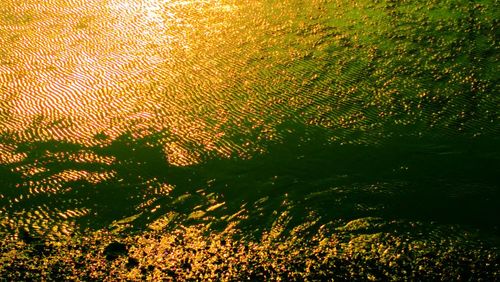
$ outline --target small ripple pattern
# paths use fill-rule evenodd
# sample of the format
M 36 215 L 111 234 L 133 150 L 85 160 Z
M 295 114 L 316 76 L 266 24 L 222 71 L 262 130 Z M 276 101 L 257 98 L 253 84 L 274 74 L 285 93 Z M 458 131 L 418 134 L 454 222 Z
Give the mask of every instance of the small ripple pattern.
M 186 157 L 182 152 L 186 144 L 194 143 L 225 156 L 234 152 L 230 139 L 219 140 L 224 134 L 221 126 L 228 128 L 239 122 L 241 93 L 231 93 L 228 89 L 235 86 L 242 74 L 237 73 L 245 64 L 244 51 L 236 48 L 231 40 L 219 40 L 227 36 L 248 35 L 248 31 L 237 30 L 232 21 L 238 16 L 236 5 L 213 1 L 200 2 L 170 1 L 114 1 L 24 1 L 19 5 L 9 3 L 3 7 L 2 29 L 4 33 L 0 39 L 4 47 L 0 71 L 2 89 L 1 128 L 19 140 L 56 140 L 76 142 L 90 146 L 100 142 L 94 136 L 103 135 L 109 141 L 129 131 L 139 136 L 167 130 L 172 138 L 163 141 L 166 152 L 170 152 L 169 160 L 184 165 L 198 162 L 195 155 Z

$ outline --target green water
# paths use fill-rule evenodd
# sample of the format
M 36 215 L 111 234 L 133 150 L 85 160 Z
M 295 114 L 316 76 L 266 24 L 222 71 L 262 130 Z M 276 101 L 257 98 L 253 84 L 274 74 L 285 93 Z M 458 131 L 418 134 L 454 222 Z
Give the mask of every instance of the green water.
M 0 0 L 0 231 L 9 235 L 24 232 L 50 241 L 101 230 L 114 230 L 126 234 L 200 224 L 220 231 L 232 224 L 256 238 L 285 218 L 287 230 L 308 222 L 340 226 L 363 219 L 376 230 L 382 224 L 436 242 L 449 236 L 459 244 L 483 244 L 498 248 L 500 196 L 498 1 L 264 1 L 238 1 L 224 0 L 190 1 L 128 0 L 70 1 Z

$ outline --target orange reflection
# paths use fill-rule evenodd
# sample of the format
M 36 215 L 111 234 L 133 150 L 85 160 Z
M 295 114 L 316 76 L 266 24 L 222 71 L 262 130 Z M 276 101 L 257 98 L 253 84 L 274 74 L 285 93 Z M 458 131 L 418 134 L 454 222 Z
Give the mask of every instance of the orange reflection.
M 262 102 L 248 83 L 242 84 L 243 78 L 248 82 L 256 75 L 251 69 L 246 69 L 249 58 L 255 54 L 254 46 L 240 47 L 254 40 L 258 32 L 267 32 L 267 26 L 263 25 L 254 30 L 247 29 L 241 21 L 254 25 L 255 20 L 239 19 L 242 15 L 232 1 L 212 0 L 203 1 L 127 0 L 97 1 L 70 1 L 52 0 L 41 3 L 26 1 L 21 5 L 6 5 L 6 13 L 14 15 L 32 15 L 21 21 L 0 19 L 0 25 L 10 31 L 0 35 L 4 63 L 0 65 L 0 84 L 9 94 L 0 105 L 0 131 L 8 131 L 20 141 L 53 140 L 71 141 L 89 146 L 108 143 L 127 132 L 138 138 L 164 131 L 161 139 L 172 165 L 186 165 L 198 162 L 200 152 L 194 152 L 185 144 L 194 144 L 196 148 L 226 156 L 235 151 L 241 154 L 244 140 L 231 140 L 231 131 L 244 130 L 245 135 L 262 124 L 264 117 L 254 109 L 254 105 Z M 246 15 L 254 18 L 259 13 Z M 107 138 L 94 138 L 98 135 Z

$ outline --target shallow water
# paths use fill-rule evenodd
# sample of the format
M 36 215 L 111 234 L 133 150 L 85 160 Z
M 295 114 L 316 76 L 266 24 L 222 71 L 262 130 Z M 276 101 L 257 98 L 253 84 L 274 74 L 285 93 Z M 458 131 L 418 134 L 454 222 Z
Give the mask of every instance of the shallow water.
M 384 221 L 420 222 L 424 225 L 458 226 L 457 236 L 465 232 L 479 232 L 481 240 L 497 242 L 500 208 L 500 174 L 497 22 L 495 16 L 496 1 L 445 1 L 421 3 L 413 0 L 395 4 L 390 1 L 239 1 L 221 0 L 191 1 L 129 0 L 69 1 L 1 0 L 0 15 L 0 207 L 2 231 L 15 232 L 22 229 L 39 236 L 58 237 L 89 229 L 116 228 L 121 230 L 154 228 L 166 220 L 170 224 L 206 224 L 218 229 L 237 221 L 242 229 L 256 232 L 270 228 L 285 211 L 291 227 L 315 217 L 323 223 L 374 217 Z

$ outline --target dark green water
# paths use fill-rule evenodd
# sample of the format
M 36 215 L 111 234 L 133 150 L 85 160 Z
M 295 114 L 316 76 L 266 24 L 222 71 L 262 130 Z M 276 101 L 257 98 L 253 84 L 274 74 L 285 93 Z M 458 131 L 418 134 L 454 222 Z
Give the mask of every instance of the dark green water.
M 245 1 L 218 0 L 200 1 L 119 0 L 79 1 L 0 0 L 0 231 L 10 234 L 26 233 L 52 240 L 99 230 L 118 230 L 124 234 L 153 229 L 200 224 L 220 230 L 235 222 L 242 231 L 258 236 L 286 217 L 287 229 L 309 222 L 342 226 L 356 219 L 366 220 L 366 224 L 396 224 L 396 229 L 437 242 L 448 235 L 461 244 L 482 244 L 499 247 L 500 182 L 498 1 Z

